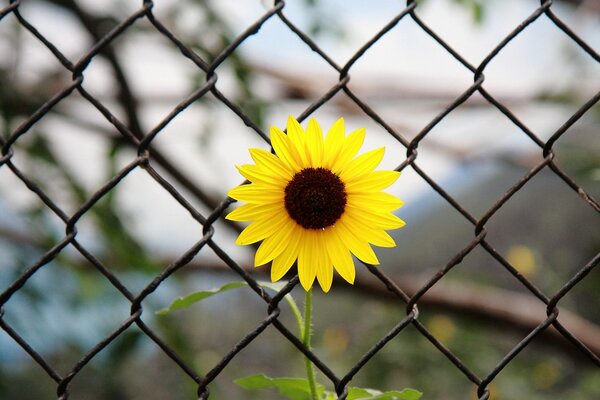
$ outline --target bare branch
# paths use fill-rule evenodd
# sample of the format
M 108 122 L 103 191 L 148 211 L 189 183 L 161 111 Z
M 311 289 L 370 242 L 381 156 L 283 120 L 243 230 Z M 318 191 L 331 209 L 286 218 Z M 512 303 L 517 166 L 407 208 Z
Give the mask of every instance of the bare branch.
M 431 307 L 438 310 L 468 315 L 516 329 L 525 334 L 530 332 L 546 319 L 546 305 L 535 297 L 512 291 L 486 286 L 478 286 L 454 281 L 442 280 L 429 290 L 418 303 L 423 309 Z M 600 355 L 600 327 L 576 314 L 561 307 L 559 320 L 569 331 L 595 353 Z M 379 281 L 367 273 L 359 275 L 354 287 L 336 277 L 337 286 L 334 290 L 350 290 L 384 301 L 398 301 Z M 32 235 L 1 227 L 0 237 L 21 246 L 39 247 L 42 245 L 34 240 Z M 426 283 L 427 277 L 402 276 L 396 280 L 397 285 L 409 296 L 413 295 Z M 190 263 L 182 270 L 189 273 L 214 272 L 229 273 L 230 269 L 223 264 Z M 565 350 L 570 349 L 569 344 L 561 334 L 551 326 L 542 339 L 560 343 Z M 245 270 L 254 274 L 267 276 L 270 268 L 256 268 L 245 266 Z M 158 263 L 166 266 L 169 262 L 169 258 Z M 81 268 L 87 268 L 88 263 L 81 263 Z M 574 356 L 574 351 L 568 353 Z
M 534 296 L 488 286 L 480 286 L 454 281 L 442 280 L 427 292 L 417 304 L 423 309 L 432 308 L 438 311 L 453 312 L 478 318 L 508 328 L 518 330 L 523 337 L 529 333 L 546 319 L 546 305 Z M 575 313 L 559 306 L 560 314 L 558 319 L 571 333 L 596 354 L 600 354 L 600 327 Z M 384 301 L 398 301 L 399 299 L 386 290 L 384 285 L 372 276 L 366 273 L 359 276 L 353 287 L 340 279 L 336 278 L 337 285 L 334 290 L 349 290 Z M 572 357 L 581 356 L 561 334 L 551 326 L 539 339 L 560 344 L 562 349 Z M 427 277 L 402 276 L 394 280 L 407 295 L 412 296 L 425 284 Z M 191 263 L 181 271 L 196 272 L 230 272 L 229 268 L 222 264 Z M 268 276 L 269 267 L 253 268 L 246 265 L 245 270 L 254 274 Z

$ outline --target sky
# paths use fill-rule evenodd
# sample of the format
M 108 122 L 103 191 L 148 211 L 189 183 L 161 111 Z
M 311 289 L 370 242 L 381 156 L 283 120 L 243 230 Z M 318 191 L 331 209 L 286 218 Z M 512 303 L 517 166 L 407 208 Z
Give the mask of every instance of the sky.
M 473 83 L 473 74 L 446 52 L 407 17 L 376 44 L 350 69 L 351 87 L 401 134 L 409 139 L 415 136 L 439 113 Z M 543 16 L 498 54 L 485 70 L 485 89 L 508 104 L 515 113 L 542 138 L 547 138 L 573 113 L 573 108 L 529 100 L 546 91 L 558 93 L 569 86 L 584 98 L 599 90 L 600 66 L 573 44 L 566 35 Z M 193 106 L 176 118 L 156 139 L 156 144 L 180 167 L 204 187 L 224 197 L 227 190 L 243 181 L 234 165 L 251 162 L 247 148 L 267 146 L 226 107 L 205 108 Z M 460 108 L 435 127 L 419 147 L 419 166 L 440 182 L 456 185 L 465 172 L 464 165 L 439 147 L 467 153 L 474 159 L 496 154 L 539 151 L 530 140 L 495 108 L 476 105 L 485 102 L 476 94 L 474 106 Z M 275 103 L 267 117 L 269 123 L 282 127 L 289 115 L 298 115 L 315 99 L 336 83 L 339 74 L 315 54 L 278 19 L 273 17 L 238 49 L 257 67 L 275 70 L 287 76 L 313 82 L 314 99 L 280 102 L 272 79 L 258 80 L 260 94 Z M 182 99 L 192 91 L 189 81 L 197 69 L 159 35 L 148 34 L 129 34 L 129 39 L 120 44 L 122 61 L 135 93 L 145 101 L 141 109 L 142 121 L 148 129 L 158 123 Z M 504 37 L 535 10 L 539 2 L 518 0 L 488 0 L 482 22 L 477 23 L 468 9 L 451 0 L 430 0 L 418 8 L 418 15 L 470 63 L 477 66 Z M 302 29 L 307 29 L 313 18 L 319 18 L 334 31 L 343 29 L 343 37 L 328 33 L 315 40 L 341 66 L 376 32 L 405 7 L 400 1 L 318 1 L 317 12 L 307 12 L 302 1 L 289 1 L 283 12 Z M 197 225 L 166 192 L 139 170 L 120 183 L 119 202 L 136 223 L 136 231 L 160 253 L 180 252 L 199 234 Z M 59 118 L 45 118 L 39 126 L 50 132 L 54 148 L 91 191 L 103 184 L 108 144 L 96 134 L 87 133 Z M 90 46 L 79 25 L 60 10 L 35 3 L 26 3 L 21 13 L 74 62 Z M 365 126 L 368 134 L 363 151 L 384 145 L 387 151 L 381 168 L 395 168 L 405 157 L 406 150 L 376 124 L 338 102 L 321 108 L 315 114 L 325 129 L 342 115 L 349 131 Z M 265 13 L 265 1 L 212 1 L 213 6 L 228 18 L 235 33 L 239 33 Z M 120 116 L 118 109 L 108 101 L 115 90 L 107 63 L 97 56 L 86 70 L 84 86 Z M 57 65 L 51 54 L 26 32 L 21 37 L 26 51 L 21 56 L 20 79 L 34 79 L 48 64 Z M 558 1 L 552 9 L 593 46 L 600 46 L 600 17 L 583 13 L 573 14 Z M 411 169 L 406 169 L 397 185 L 389 189 L 404 200 L 408 208 L 433 192 Z M 168 17 L 176 1 L 157 1 L 153 13 L 177 32 L 192 32 L 203 17 L 192 11 L 172 19 Z M 122 10 L 122 16 L 138 9 L 139 3 L 116 1 L 96 2 L 88 0 L 82 2 L 89 11 Z M 69 102 L 70 110 L 81 118 L 111 130 L 109 123 L 87 103 Z M 225 93 L 236 93 L 235 81 L 225 65 L 218 70 L 218 87 Z M 4 195 L 11 207 L 23 207 L 31 197 L 28 193 L 11 190 Z M 0 173 L 0 190 L 15 187 L 16 178 Z M 210 140 L 203 139 L 199 124 L 209 121 L 215 134 Z M 124 153 L 119 163 L 123 166 L 136 155 Z M 413 93 L 431 95 L 434 101 L 410 97 Z M 0 40 L 0 50 L 9 51 L 5 40 Z M 69 209 L 68 199 L 58 199 Z M 222 242 L 231 243 L 229 235 Z M 240 251 L 233 246 L 226 250 Z
M 414 137 L 446 106 L 472 83 L 473 75 L 448 54 L 407 17 L 350 69 L 352 84 L 378 113 L 405 137 Z M 485 69 L 485 88 L 510 104 L 512 110 L 543 139 L 549 137 L 572 113 L 574 107 L 530 100 L 544 91 L 558 92 L 571 86 L 583 99 L 598 91 L 600 84 L 600 66 L 573 45 L 566 35 L 543 17 L 505 48 Z M 204 187 L 224 197 L 227 190 L 243 181 L 234 165 L 250 162 L 248 147 L 266 148 L 266 144 L 225 107 L 204 108 L 193 106 L 176 118 L 157 138 L 156 145 L 180 167 Z M 472 158 L 519 152 L 526 154 L 539 150 L 497 110 L 477 104 L 457 110 L 435 127 L 419 148 L 419 165 L 446 188 L 454 192 L 491 176 L 495 168 L 486 163 L 465 169 L 464 163 L 439 150 L 439 146 L 467 152 Z M 135 92 L 145 101 L 141 110 L 143 124 L 149 128 L 157 124 L 177 103 L 192 91 L 189 82 L 196 69 L 159 35 L 132 35 L 122 45 L 121 57 Z M 142 170 L 136 170 L 120 183 L 117 198 L 138 235 L 156 255 L 181 254 L 202 236 L 199 225 Z M 499 42 L 537 7 L 538 2 L 519 0 L 489 0 L 482 24 L 477 24 L 468 10 L 451 0 L 429 0 L 417 11 L 420 17 L 473 65 L 478 65 Z M 288 1 L 284 13 L 304 30 L 317 15 L 334 30 L 343 26 L 343 39 L 330 34 L 318 38 L 319 45 L 339 64 L 343 64 L 373 35 L 405 6 L 399 1 L 335 0 L 318 2 L 318 14 L 306 12 L 301 1 Z M 239 49 L 254 65 L 279 71 L 288 76 L 314 81 L 315 98 L 337 82 L 338 74 L 274 17 Z M 58 117 L 47 117 L 37 126 L 48 134 L 56 152 L 91 192 L 105 183 L 107 143 L 101 136 L 78 128 Z M 66 14 L 43 3 L 23 2 L 21 13 L 74 62 L 90 45 L 80 27 Z M 396 168 L 406 151 L 379 126 L 339 103 L 319 109 L 315 114 L 325 129 L 342 115 L 349 131 L 365 126 L 368 134 L 363 151 L 384 145 L 387 151 L 381 168 Z M 425 212 L 432 190 L 408 168 L 390 191 L 403 199 L 406 205 L 398 213 L 410 223 L 416 223 L 416 215 Z M 9 218 L 37 200 L 5 167 L 0 175 L 0 223 L 28 229 Z M 42 70 L 58 64 L 51 54 L 26 32 L 20 32 L 24 50 L 18 79 L 35 82 Z M 238 34 L 265 12 L 264 1 L 224 0 L 212 2 L 228 19 Z M 552 8 L 593 47 L 600 48 L 600 16 L 582 13 L 574 14 L 558 2 Z M 258 82 L 263 96 L 276 102 L 267 117 L 269 123 L 282 127 L 288 115 L 299 115 L 313 99 L 279 102 L 272 79 Z M 114 90 L 108 65 L 97 57 L 85 72 L 85 88 L 114 108 L 108 99 Z M 112 129 L 102 116 L 86 102 L 70 101 L 68 110 L 85 121 Z M 126 15 L 136 10 L 142 2 L 82 0 L 89 11 L 103 11 L 117 7 Z M 251 261 L 251 251 L 234 246 L 232 233 L 218 227 L 216 241 L 229 253 L 241 260 Z M 14 62 L 8 24 L 0 22 L 0 67 Z M 176 20 L 178 32 L 193 32 L 202 16 L 190 11 Z M 79 241 L 93 249 L 95 236 L 86 217 L 79 224 Z M 235 93 L 235 81 L 227 69 L 219 69 L 219 88 L 226 93 Z M 154 14 L 164 21 L 177 0 L 156 1 Z M 203 121 L 211 121 L 216 135 L 201 147 Z M 54 199 L 72 213 L 76 206 L 60 196 Z M 122 167 L 133 159 L 135 153 L 122 153 L 118 162 Z M 434 96 L 430 101 L 400 94 L 423 93 Z M 203 250 L 201 259 L 217 259 Z M 194 205 L 207 212 L 199 203 Z

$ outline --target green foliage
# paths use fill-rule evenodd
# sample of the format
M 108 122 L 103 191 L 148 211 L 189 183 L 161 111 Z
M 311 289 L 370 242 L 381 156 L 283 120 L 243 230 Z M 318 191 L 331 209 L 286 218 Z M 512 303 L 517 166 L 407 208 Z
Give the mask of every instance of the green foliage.
M 255 390 L 276 388 L 281 395 L 291 400 L 303 400 L 312 399 L 309 379 L 288 377 L 271 378 L 263 374 L 256 374 L 233 380 L 236 384 L 247 390 Z M 249 285 L 247 282 L 229 282 L 217 288 L 193 292 L 187 295 L 178 297 L 167 307 L 157 311 L 157 315 L 165 315 L 171 312 L 187 308 L 203 300 L 224 292 Z M 354 387 L 349 389 L 347 400 L 417 400 L 421 398 L 422 393 L 413 389 L 404 389 L 400 391 L 393 391 L 383 392 L 372 389 Z M 303 330 L 302 317 L 296 304 L 292 297 L 288 293 L 284 298 L 290 306 L 298 321 L 300 337 L 303 337 Z M 324 386 L 316 383 L 316 392 L 319 399 L 324 400 L 333 400 L 337 398 L 336 392 L 326 391 Z M 259 282 L 261 287 L 277 291 L 284 287 L 285 282 L 272 283 L 268 282 Z
M 262 374 L 257 374 L 237 379 L 233 382 L 247 390 L 258 390 L 276 388 L 281 395 L 292 400 L 305 400 L 310 399 L 310 391 L 308 379 L 298 378 L 272 378 Z M 347 400 L 417 400 L 421 398 L 422 393 L 413 389 L 404 389 L 401 391 L 394 391 L 382 392 L 377 390 L 351 387 L 348 392 Z M 317 384 L 317 392 L 320 399 L 325 400 L 333 400 L 338 397 L 335 393 L 324 389 L 323 385 Z
M 452 0 L 460 6 L 470 11 L 473 20 L 476 24 L 480 25 L 484 22 L 485 12 L 485 7 L 490 5 L 486 4 L 484 0 Z M 417 3 L 423 4 L 427 2 L 426 0 L 417 0 Z
M 116 191 L 110 191 L 91 207 L 88 214 L 93 220 L 102 241 L 104 253 L 101 258 L 111 264 L 124 268 L 130 268 L 140 271 L 156 271 L 156 266 L 142 245 L 129 230 L 126 217 L 118 207 L 115 200 Z M 25 151 L 33 165 L 40 169 L 40 174 L 44 179 L 40 179 L 36 182 L 45 192 L 52 193 L 53 188 L 48 186 L 56 185 L 56 177 L 60 177 L 68 190 L 67 195 L 76 205 L 84 204 L 89 199 L 90 195 L 80 180 L 55 152 L 47 135 L 39 134 L 30 137 L 30 140 L 19 143 L 19 149 Z M 43 218 L 47 208 L 41 204 L 29 213 L 32 224 L 37 219 Z M 44 232 L 44 229 L 38 229 L 38 236 L 46 236 L 39 239 L 53 245 L 58 238 L 48 237 L 51 232 Z M 116 173 L 114 166 L 116 149 L 108 155 L 109 166 L 108 177 Z M 40 225 L 48 229 L 48 224 L 40 223 Z M 42 173 L 49 175 L 43 177 Z M 69 262 L 63 260 L 64 264 Z
M 560 165 L 568 169 L 568 172 L 576 178 L 580 180 L 585 180 L 596 181 L 600 180 L 600 158 L 598 157 L 597 150 L 594 152 L 594 144 L 590 143 L 588 146 L 580 144 L 575 145 L 566 143 L 561 147 L 558 161 Z M 594 191 L 595 187 L 591 186 L 590 190 Z
M 171 303 L 169 307 L 159 310 L 155 313 L 159 315 L 164 315 L 177 310 L 187 308 L 194 304 L 212 296 L 229 290 L 244 286 L 248 286 L 246 282 L 230 282 L 218 288 L 194 292 L 187 295 L 178 297 Z
M 193 292 L 184 296 L 181 296 L 177 298 L 167 307 L 157 311 L 156 314 L 160 315 L 164 315 L 174 311 L 190 307 L 190 306 L 214 295 L 228 291 L 239 287 L 248 286 L 248 282 L 230 282 L 218 288 Z M 276 291 L 281 290 L 286 282 L 269 283 L 271 282 L 258 282 L 261 287 L 267 288 Z M 286 298 L 291 300 L 291 296 L 287 295 Z
M 428 398 L 466 398 L 471 384 L 427 342 L 409 329 L 400 338 L 389 343 L 386 350 L 373 359 L 358 379 L 371 386 L 388 387 L 400 379 L 410 379 L 410 385 L 427 388 Z M 28 32 L 17 23 L 14 31 L 3 32 L 5 39 L 15 35 L 14 60 L 6 60 L 0 68 L 0 114 L 2 118 L 1 134 L 6 139 L 20 122 L 30 116 L 70 79 L 67 71 L 55 63 L 44 70 L 41 63 L 33 81 L 24 80 L 22 74 L 16 72 L 28 58 L 17 37 Z M 538 363 L 533 350 L 516 359 L 493 384 L 503 399 L 525 398 L 535 400 L 553 397 L 580 400 L 600 398 L 599 372 L 592 366 L 568 364 L 569 358 L 552 350 L 551 357 L 564 366 L 555 385 L 542 389 L 531 382 L 530 373 Z M 112 269 L 140 272 L 153 276 L 158 266 L 129 227 L 128 218 L 115 202 L 119 188 L 106 194 L 86 215 L 94 225 L 97 238 L 93 253 Z M 30 175 L 51 198 L 67 198 L 72 206 L 81 205 L 90 197 L 90 190 L 54 148 L 52 136 L 45 133 L 46 124 L 35 124 L 27 135 L 15 143 L 17 166 L 36 169 Z M 178 3 L 167 25 L 205 60 L 212 61 L 244 28 L 234 25 L 214 2 L 188 0 Z M 100 385 L 120 385 L 119 381 L 137 382 L 139 370 L 147 365 L 158 369 L 166 382 L 175 381 L 178 370 L 130 353 L 149 339 L 133 326 L 101 353 L 110 357 L 105 362 L 112 367 L 81 375 L 74 381 L 84 386 L 91 381 Z M 501 334 L 476 320 L 455 316 L 456 332 L 451 347 L 466 364 L 478 371 L 488 371 L 514 344 L 513 331 Z M 236 52 L 223 63 L 223 75 L 230 73 L 237 87 L 225 94 L 259 126 L 264 126 L 272 102 L 263 96 L 255 80 L 258 74 L 244 52 Z M 30 266 L 32 257 L 52 247 L 64 236 L 64 232 L 56 228 L 55 217 L 41 201 L 27 206 L 25 213 L 36 250 L 29 246 L 15 246 L 15 268 L 6 272 L 4 279 L 13 280 Z M 561 146 L 556 162 L 590 193 L 596 197 L 600 186 L 600 164 L 593 136 L 588 145 L 565 143 L 566 135 L 555 147 Z M 355 301 L 341 301 L 323 311 L 323 320 L 350 318 L 358 314 L 371 316 L 350 329 L 350 333 L 363 338 L 376 338 L 396 321 L 398 311 L 380 302 L 370 302 L 368 312 Z M 54 383 L 42 375 L 34 362 L 28 368 L 16 368 L 10 360 L 0 370 L 0 398 L 38 399 L 47 397 L 40 388 Z M 83 308 L 102 295 L 104 278 L 93 268 L 82 268 L 81 260 L 64 251 L 57 258 L 57 264 L 77 278 L 76 295 L 65 286 L 60 296 L 70 297 L 69 308 Z M 208 347 L 220 342 L 189 324 L 178 324 L 167 318 L 157 318 L 163 339 L 180 354 L 194 354 L 196 342 Z M 304 0 L 310 11 L 306 29 L 315 40 L 327 36 L 340 42 L 347 29 L 323 2 Z M 566 300 L 578 304 L 577 311 L 597 323 L 599 299 L 595 294 L 600 283 L 600 273 L 591 273 Z M 217 110 L 223 106 L 210 95 L 196 101 L 208 112 L 198 127 L 203 150 L 211 151 L 210 139 L 217 140 Z M 171 305 L 157 313 L 165 314 L 188 307 L 213 295 L 248 285 L 244 282 L 232 282 L 220 288 L 197 292 L 175 299 Z M 78 96 L 69 96 L 49 111 L 52 116 L 87 131 L 86 118 L 79 118 Z M 372 389 L 350 388 L 348 399 L 419 399 L 422 393 L 410 389 L 382 393 Z M 546 88 L 535 100 L 573 106 L 581 99 L 577 89 Z M 491 14 L 491 2 L 483 0 L 452 0 L 480 24 Z M 307 387 L 307 380 L 299 378 L 269 378 L 259 374 L 254 381 L 282 392 L 281 385 L 300 391 Z M 121 167 L 115 160 L 124 148 L 124 138 L 114 139 L 106 135 L 106 140 L 112 142 L 105 179 L 113 177 Z M 47 301 L 48 293 L 29 283 L 18 292 L 35 305 Z M 206 17 L 192 31 L 180 30 L 174 21 L 185 15 L 191 15 L 190 10 Z M 549 260 L 542 276 L 564 282 L 570 271 L 563 276 L 553 272 L 569 262 Z M 126 8 L 114 7 L 111 15 L 86 15 L 106 20 L 105 28 L 111 28 Z M 254 372 L 229 367 L 221 377 L 221 382 Z M 362 348 L 353 341 L 342 358 L 352 360 L 361 355 Z M 195 69 L 189 84 L 197 88 L 207 80 L 204 72 Z M 591 253 L 597 251 L 600 236 L 583 236 Z M 94 399 L 131 398 L 128 394 L 103 395 L 89 390 Z M 587 117 L 597 122 L 600 118 L 600 106 L 588 110 Z M 65 2 L 52 1 L 53 5 L 71 14 L 73 8 Z M 148 29 L 150 37 L 156 33 L 149 24 L 136 24 L 131 30 Z M 317 385 L 325 400 L 333 400 L 338 396 Z M 146 386 L 149 394 L 157 398 L 158 381 Z M 128 108 L 121 97 L 113 100 L 123 109 Z M 52 360 L 65 358 L 63 351 L 58 349 Z M 67 336 L 64 343 L 79 351 Z M 587 55 L 575 48 L 574 57 Z M 289 295 L 284 298 L 294 307 L 293 299 Z M 553 233 L 545 221 L 543 230 Z M 68 370 L 73 366 L 64 364 L 59 369 Z M 90 312 L 96 323 L 102 319 Z M 22 393 L 24 387 L 32 388 L 29 393 Z M 235 380 L 239 384 L 251 377 Z M 278 288 L 265 282 L 264 287 Z M 94 134 L 107 134 L 102 129 Z M 213 392 L 218 393 L 218 381 Z M 296 307 L 294 313 L 301 316 Z
M 277 388 L 280 394 L 292 400 L 305 400 L 309 399 L 311 394 L 308 380 L 301 378 L 272 378 L 262 374 L 258 374 L 237 379 L 233 382 L 247 390 L 256 390 L 273 388 Z M 323 397 L 325 391 L 323 386 L 318 383 L 317 390 L 319 396 Z
M 453 0 L 457 3 L 466 8 L 470 9 L 473 19 L 477 24 L 481 24 L 483 22 L 484 14 L 484 3 L 480 0 Z
M 351 387 L 346 400 L 417 400 L 422 397 L 422 393 L 414 389 L 406 388 L 400 391 L 392 391 L 382 392 L 377 390 Z

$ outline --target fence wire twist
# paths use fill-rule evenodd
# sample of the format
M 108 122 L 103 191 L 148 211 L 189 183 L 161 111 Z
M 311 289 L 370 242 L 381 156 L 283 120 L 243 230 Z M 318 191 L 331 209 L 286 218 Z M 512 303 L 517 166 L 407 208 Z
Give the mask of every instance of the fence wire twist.
M 542 170 L 549 169 L 577 194 L 586 205 L 600 213 L 600 204 L 554 162 L 553 144 L 600 99 L 600 91 L 582 105 L 547 141 L 543 140 L 508 108 L 484 88 L 486 68 L 504 47 L 540 18 L 546 18 L 596 61 L 600 62 L 600 55 L 552 12 L 552 0 L 544 1 L 488 54 L 478 66 L 470 64 L 419 17 L 416 2 L 409 0 L 404 8 L 368 41 L 343 65 L 336 64 L 309 36 L 290 21 L 285 14 L 286 1 L 277 1 L 273 7 L 237 37 L 211 61 L 205 60 L 185 44 L 154 16 L 152 1 L 143 1 L 141 8 L 123 20 L 103 36 L 97 29 L 87 27 L 96 39 L 96 44 L 76 62 L 70 61 L 19 12 L 24 1 L 13 0 L 0 11 L 0 20 L 12 16 L 39 40 L 72 75 L 71 82 L 47 101 L 25 120 L 5 140 L 1 140 L 0 168 L 8 169 L 32 191 L 65 224 L 65 236 L 7 287 L 0 295 L 0 326 L 57 383 L 57 398 L 63 400 L 69 398 L 69 385 L 85 366 L 115 339 L 134 324 L 146 335 L 180 368 L 197 383 L 198 399 L 208 399 L 209 385 L 234 357 L 269 326 L 273 326 L 317 367 L 331 382 L 340 399 L 346 399 L 348 383 L 387 343 L 411 325 L 436 348 L 470 381 L 478 387 L 477 395 L 480 400 L 490 399 L 489 384 L 519 353 L 551 325 L 594 364 L 600 368 L 600 358 L 560 323 L 558 302 L 600 263 L 600 252 L 555 293 L 545 294 L 523 275 L 487 241 L 486 224 L 511 198 Z M 277 295 L 271 296 L 213 240 L 216 222 L 234 200 L 227 198 L 216 204 L 199 189 L 191 192 L 214 210 L 208 215 L 203 215 L 160 173 L 153 166 L 153 161 L 162 160 L 160 152 L 152 147 L 153 140 L 177 115 L 203 96 L 211 95 L 226 106 L 252 130 L 270 145 L 268 135 L 247 116 L 241 108 L 223 94 L 217 86 L 218 68 L 245 40 L 259 31 L 263 24 L 276 17 L 339 74 L 338 82 L 317 99 L 297 118 L 302 121 L 341 92 L 406 148 L 406 159 L 397 166 L 398 171 L 410 167 L 473 226 L 473 238 L 443 266 L 412 296 L 407 295 L 382 269 L 367 265 L 367 269 L 396 297 L 399 305 L 406 308 L 406 316 L 366 352 L 352 368 L 341 376 L 330 368 L 279 320 L 279 302 L 299 283 L 296 275 Z M 418 319 L 418 301 L 439 281 L 476 247 L 482 248 L 495 259 L 531 293 L 546 305 L 546 318 L 498 362 L 486 376 L 478 376 L 456 355 L 437 339 Z M 85 354 L 68 372 L 61 374 L 3 318 L 7 301 L 38 271 L 50 262 L 70 244 L 95 267 L 131 304 L 130 316 L 117 328 Z M 265 301 L 267 315 L 253 330 L 249 332 L 209 371 L 202 376 L 143 321 L 144 300 L 163 282 L 191 261 L 207 245 Z M 77 240 L 77 223 L 99 200 L 118 185 L 129 173 L 142 168 L 202 225 L 202 238 L 168 266 L 138 294 L 133 293 L 99 260 Z M 495 107 L 538 147 L 544 159 L 524 175 L 479 218 L 472 215 L 418 165 L 418 145 L 435 126 L 476 92 Z M 106 119 L 123 137 L 137 148 L 138 156 L 98 190 L 71 216 L 66 213 L 25 173 L 12 162 L 14 144 L 59 103 L 76 91 L 107 118 Z M 395 130 L 348 87 L 352 66 L 378 41 L 400 23 L 414 23 L 442 47 L 459 63 L 473 74 L 473 84 L 467 88 L 427 124 L 412 140 L 408 140 Z M 83 87 L 84 73 L 93 58 L 101 54 L 111 60 L 115 58 L 109 46 L 140 19 L 146 19 L 186 57 L 205 73 L 206 81 L 167 115 L 163 120 L 147 133 L 142 132 L 134 113 L 128 113 L 129 121 L 123 122 L 98 99 Z M 131 93 L 124 78 L 118 77 L 122 86 L 120 95 L 128 97 Z M 167 168 L 170 176 L 182 176 L 175 167 Z

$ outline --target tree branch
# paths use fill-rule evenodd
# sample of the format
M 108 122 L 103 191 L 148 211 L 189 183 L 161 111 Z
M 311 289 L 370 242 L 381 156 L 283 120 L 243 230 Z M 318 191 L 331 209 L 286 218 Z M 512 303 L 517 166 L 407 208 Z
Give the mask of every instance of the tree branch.
M 529 333 L 546 319 L 546 305 L 535 297 L 517 292 L 486 286 L 488 287 L 443 280 L 434 285 L 419 301 L 418 305 L 423 309 L 431 307 L 437 311 L 450 312 L 469 316 L 496 323 L 515 330 L 524 336 Z M 560 308 L 559 322 L 595 354 L 600 354 L 600 326 L 564 308 Z M 386 290 L 384 285 L 370 274 L 360 273 L 354 285 L 350 285 L 336 277 L 336 290 L 352 291 L 381 301 L 398 302 L 399 299 Z M 0 237 L 21 246 L 40 248 L 41 244 L 30 235 L 0 226 Z M 180 272 L 185 273 L 197 273 L 206 272 L 233 273 L 225 264 L 193 262 L 186 265 Z M 394 279 L 399 288 L 411 297 L 426 283 L 427 277 L 402 276 Z M 544 341 L 559 344 L 572 358 L 582 353 L 566 350 L 572 348 L 567 340 L 552 326 L 539 338 Z M 268 278 L 269 267 L 256 268 L 245 266 L 245 270 L 253 274 Z M 169 258 L 159 262 L 159 265 L 168 265 L 173 258 Z M 92 268 L 82 260 L 80 264 L 82 269 Z
M 466 315 L 495 323 L 518 331 L 524 337 L 546 319 L 546 305 L 534 296 L 514 291 L 447 280 L 443 280 L 434 285 L 417 303 L 422 309 L 431 308 L 441 311 Z M 594 353 L 600 356 L 600 326 L 560 306 L 560 314 L 558 321 Z M 335 280 L 338 284 L 335 290 L 352 291 L 384 301 L 396 301 L 400 300 L 385 289 L 384 285 L 370 274 L 365 273 L 358 275 L 355 285 L 350 285 L 336 276 Z M 583 354 L 574 350 L 571 344 L 551 325 L 540 337 L 541 340 L 558 344 L 572 357 L 578 357 Z M 424 285 L 428 278 L 424 277 L 403 276 L 393 279 L 407 295 L 412 296 Z M 222 264 L 190 263 L 181 271 L 196 272 L 230 272 L 229 268 Z M 254 274 L 269 277 L 269 267 L 256 268 L 245 266 L 245 270 Z

